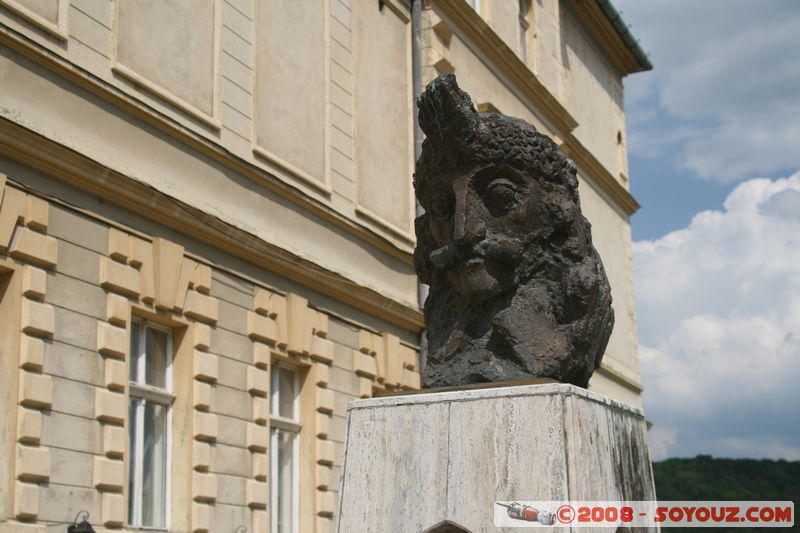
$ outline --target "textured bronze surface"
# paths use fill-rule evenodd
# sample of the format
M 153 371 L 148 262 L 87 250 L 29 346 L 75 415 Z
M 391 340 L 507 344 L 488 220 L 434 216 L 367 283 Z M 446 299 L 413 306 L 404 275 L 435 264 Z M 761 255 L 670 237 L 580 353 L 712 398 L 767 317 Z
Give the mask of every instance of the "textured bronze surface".
M 495 113 L 477 113 L 468 94 L 460 89 L 453 74 L 444 74 L 431 82 L 419 99 L 419 122 L 426 136 L 414 177 L 415 192 L 426 213 L 416 219 L 417 245 L 414 262 L 421 281 L 431 286 L 424 310 L 428 331 L 428 359 L 422 375 L 425 388 L 545 377 L 585 387 L 603 356 L 614 322 L 609 283 L 591 239 L 590 224 L 581 214 L 576 169 L 552 140 L 522 120 Z

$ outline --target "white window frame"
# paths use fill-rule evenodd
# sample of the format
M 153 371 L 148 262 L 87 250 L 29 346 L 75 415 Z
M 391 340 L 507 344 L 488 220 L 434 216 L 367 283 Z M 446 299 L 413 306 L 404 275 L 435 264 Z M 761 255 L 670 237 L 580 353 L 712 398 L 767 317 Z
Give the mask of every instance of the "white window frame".
M 136 427 L 138 431 L 136 438 L 136 453 L 129 449 L 129 461 L 133 457 L 137 458 L 133 479 L 128 481 L 128 490 L 133 492 L 133 508 L 128 511 L 128 525 L 135 528 L 160 531 L 169 529 L 171 522 L 171 468 L 172 422 L 174 397 L 173 390 L 173 337 L 171 328 L 144 319 L 134 318 L 131 323 L 137 325 L 139 334 L 138 345 L 137 377 L 141 382 L 129 381 L 129 402 L 132 398 L 144 400 L 136 406 Z M 167 426 L 165 448 L 166 452 L 165 469 L 165 508 L 163 526 L 141 526 L 142 510 L 142 492 L 143 466 L 142 461 L 144 445 L 144 409 L 147 402 L 165 406 L 167 410 L 166 422 Z M 166 352 L 165 389 L 145 384 L 146 368 L 146 334 L 148 328 L 166 333 Z M 129 364 L 133 364 L 135 354 L 131 353 Z M 132 427 L 129 420 L 129 432 Z
M 293 533 L 299 532 L 299 443 L 302 426 L 300 419 L 300 384 L 298 368 L 291 365 L 273 361 L 270 373 L 270 444 L 269 448 L 270 474 L 270 531 L 278 532 L 277 496 L 280 489 L 276 472 L 278 472 L 278 456 L 277 452 L 279 444 L 278 434 L 271 432 L 273 428 L 296 434 L 292 446 L 293 461 L 292 470 L 292 522 L 291 529 Z M 290 370 L 294 376 L 293 385 L 294 390 L 293 413 L 295 418 L 291 419 L 279 415 L 280 397 L 278 382 L 278 369 Z

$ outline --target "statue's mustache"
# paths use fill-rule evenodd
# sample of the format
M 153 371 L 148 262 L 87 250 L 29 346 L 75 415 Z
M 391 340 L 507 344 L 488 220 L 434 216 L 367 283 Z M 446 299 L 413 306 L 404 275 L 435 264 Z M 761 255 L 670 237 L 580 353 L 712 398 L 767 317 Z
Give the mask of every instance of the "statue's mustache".
M 504 262 L 514 262 L 521 256 L 524 247 L 521 239 L 497 236 L 490 236 L 478 241 L 462 240 L 451 242 L 431 252 L 429 261 L 436 270 L 445 270 L 457 264 L 472 258 L 484 258 L 489 257 Z

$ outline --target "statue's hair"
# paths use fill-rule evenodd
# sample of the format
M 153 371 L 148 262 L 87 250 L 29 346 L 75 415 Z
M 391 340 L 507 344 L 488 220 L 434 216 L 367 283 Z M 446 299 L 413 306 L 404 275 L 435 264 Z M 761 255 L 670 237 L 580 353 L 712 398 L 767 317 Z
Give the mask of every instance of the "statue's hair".
M 552 302 L 558 302 L 563 315 L 556 318 L 563 327 L 575 329 L 573 338 L 587 340 L 575 344 L 601 344 L 600 353 L 596 354 L 596 365 L 600 362 L 613 322 L 610 293 L 601 261 L 592 245 L 590 224 L 581 213 L 576 168 L 551 139 L 523 120 L 494 113 L 479 113 L 474 107 L 469 95 L 458 87 L 454 74 L 444 74 L 430 83 L 418 101 L 420 126 L 426 135 L 415 170 L 414 185 L 420 204 L 428 213 L 432 207 L 437 185 L 444 176 L 454 176 L 481 166 L 509 166 L 533 178 L 541 191 L 540 217 L 548 222 L 532 229 L 524 244 L 530 251 L 521 269 L 519 284 L 535 283 L 545 288 Z M 417 246 L 415 253 L 415 265 L 421 280 L 432 287 L 426 306 L 426 315 L 457 305 L 446 275 L 434 268 L 429 259 L 433 246 L 427 213 L 416 219 Z M 601 288 L 584 282 L 598 273 L 605 283 Z M 603 323 L 605 330 L 584 331 L 589 325 Z M 592 369 L 588 369 L 589 374 L 576 378 L 577 382 L 587 381 Z

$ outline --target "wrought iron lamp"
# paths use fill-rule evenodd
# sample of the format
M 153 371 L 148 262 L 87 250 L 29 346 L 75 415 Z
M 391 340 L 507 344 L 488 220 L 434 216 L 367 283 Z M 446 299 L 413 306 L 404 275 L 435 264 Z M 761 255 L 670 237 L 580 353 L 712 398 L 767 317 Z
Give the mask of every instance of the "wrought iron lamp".
M 95 531 L 89 522 L 88 519 L 90 515 L 89 515 L 88 511 L 82 510 L 76 516 L 74 521 L 72 525 L 68 526 L 67 533 L 95 533 Z M 77 522 L 80 520 L 80 523 Z

